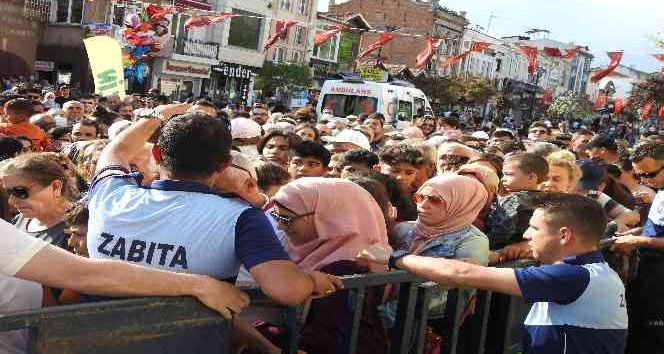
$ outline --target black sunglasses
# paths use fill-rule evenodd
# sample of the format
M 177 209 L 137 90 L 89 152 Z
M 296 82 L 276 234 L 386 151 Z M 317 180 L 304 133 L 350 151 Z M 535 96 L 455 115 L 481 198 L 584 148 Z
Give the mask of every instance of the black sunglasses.
M 306 213 L 301 215 L 291 216 L 287 216 L 281 215 L 275 211 L 270 211 L 270 215 L 279 223 L 286 227 L 290 227 L 294 221 L 300 218 L 308 216 L 315 214 L 315 212 Z
M 645 178 L 650 179 L 655 178 L 663 169 L 664 171 L 664 165 L 662 168 L 661 166 L 658 170 L 650 172 L 636 174 L 633 176 L 637 179 L 640 179 Z
M 7 189 L 6 191 L 9 196 L 13 196 L 16 198 L 24 200 L 29 198 L 30 196 L 30 189 L 27 187 L 18 186 L 20 187 L 15 187 Z

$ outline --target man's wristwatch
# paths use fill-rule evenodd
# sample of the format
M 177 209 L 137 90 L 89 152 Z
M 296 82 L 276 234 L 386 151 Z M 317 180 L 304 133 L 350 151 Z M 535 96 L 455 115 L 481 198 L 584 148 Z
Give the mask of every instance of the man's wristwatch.
M 399 269 L 399 268 L 396 264 L 397 261 L 402 258 L 409 254 L 409 252 L 405 250 L 398 250 L 393 252 L 390 256 L 388 261 L 388 265 L 390 269 Z
M 136 116 L 140 119 L 151 118 L 155 118 L 159 119 L 163 124 L 166 120 L 166 117 L 161 114 L 160 112 L 155 109 L 149 109 L 147 110 L 143 110 Z

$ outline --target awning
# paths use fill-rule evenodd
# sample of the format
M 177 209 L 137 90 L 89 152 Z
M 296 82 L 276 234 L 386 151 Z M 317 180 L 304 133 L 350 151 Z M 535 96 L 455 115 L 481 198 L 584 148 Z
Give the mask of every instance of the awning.
M 32 68 L 24 59 L 17 55 L 13 53 L 6 51 L 0 51 L 0 76 L 29 77 L 32 72 Z

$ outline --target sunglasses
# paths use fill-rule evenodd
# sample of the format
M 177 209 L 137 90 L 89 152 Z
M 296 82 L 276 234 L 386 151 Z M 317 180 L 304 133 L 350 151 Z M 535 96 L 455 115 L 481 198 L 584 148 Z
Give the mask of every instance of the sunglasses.
M 663 169 L 664 171 L 664 166 L 655 171 L 643 173 L 636 174 L 636 172 L 634 176 L 637 179 L 644 179 L 642 178 L 650 179 L 655 178 Z
M 29 198 L 30 196 L 30 189 L 31 188 L 27 187 L 17 186 L 19 187 L 8 188 L 6 191 L 9 196 L 13 196 L 18 199 L 24 200 Z
M 414 196 L 414 200 L 416 204 L 420 204 L 423 203 L 428 200 L 431 204 L 436 205 L 441 205 L 445 202 L 444 201 L 443 199 L 437 196 L 432 196 L 416 193 Z
M 270 214 L 276 221 L 286 227 L 290 227 L 295 220 L 308 216 L 315 214 L 315 212 L 306 213 L 301 215 L 291 216 L 285 216 L 280 214 L 275 211 L 271 211 Z

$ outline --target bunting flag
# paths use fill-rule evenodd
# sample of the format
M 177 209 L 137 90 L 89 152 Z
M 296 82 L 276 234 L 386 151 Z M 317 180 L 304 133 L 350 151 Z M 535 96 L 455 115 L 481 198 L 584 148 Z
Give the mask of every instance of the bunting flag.
M 428 38 L 426 44 L 425 48 L 417 55 L 416 60 L 416 67 L 422 67 L 426 65 L 432 58 L 434 54 L 435 50 L 440 44 L 443 40 L 439 38 Z
M 615 99 L 614 100 L 614 113 L 618 115 L 621 114 L 621 113 L 626 105 L 626 101 L 621 98 L 617 98 Z
M 276 29 L 275 33 L 270 36 L 267 40 L 264 46 L 263 50 L 269 49 L 277 40 L 281 38 L 285 38 L 287 34 L 289 28 L 298 23 L 294 20 L 290 20 L 278 19 L 275 24 Z
M 529 74 L 535 74 L 537 71 L 538 48 L 536 47 L 529 46 L 525 46 L 519 45 L 521 46 L 517 46 L 522 53 L 528 60 L 528 70 Z
M 606 104 L 608 100 L 608 98 L 606 94 L 602 93 L 601 95 L 600 93 L 596 99 L 594 106 L 594 109 L 603 109 Z
M 440 68 L 445 68 L 449 66 L 457 63 L 463 58 L 472 52 L 481 52 L 488 48 L 492 44 L 485 42 L 473 42 L 470 47 L 470 49 L 463 52 L 440 63 Z
M 184 29 L 188 30 L 195 27 L 205 27 L 217 23 L 223 23 L 226 19 L 234 17 L 240 16 L 240 14 L 226 13 L 221 13 L 217 15 L 212 16 L 208 15 L 192 16 L 184 23 Z
M 391 41 L 396 38 L 396 35 L 389 33 L 382 33 L 377 41 L 369 45 L 360 53 L 358 55 L 356 59 L 358 61 L 365 57 L 372 52 L 380 48 L 385 44 Z
M 146 14 L 151 20 L 158 20 L 169 14 L 183 13 L 187 10 L 185 8 L 178 6 L 165 5 L 161 6 L 156 4 L 149 3 L 145 8 Z
M 551 57 L 555 57 L 562 58 L 563 55 L 559 48 L 544 47 L 543 50 L 543 54 Z
M 623 56 L 623 52 L 607 52 L 608 57 L 610 58 L 610 62 L 607 68 L 598 72 L 590 78 L 593 83 L 594 83 L 611 74 L 618 66 Z
M 560 57 L 564 59 L 569 59 L 573 58 L 577 56 L 581 49 L 581 47 L 576 47 L 574 48 L 565 50 L 565 54 L 564 54 Z
M 661 73 L 664 73 L 664 54 L 652 54 L 650 55 L 659 61 L 662 62 L 663 65 L 661 69 Z
M 314 44 L 315 46 L 319 46 L 333 37 L 338 33 L 339 33 L 347 29 L 349 27 L 344 26 L 330 25 L 327 26 L 327 31 L 317 34 L 314 38 Z

